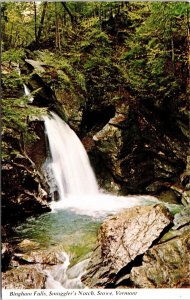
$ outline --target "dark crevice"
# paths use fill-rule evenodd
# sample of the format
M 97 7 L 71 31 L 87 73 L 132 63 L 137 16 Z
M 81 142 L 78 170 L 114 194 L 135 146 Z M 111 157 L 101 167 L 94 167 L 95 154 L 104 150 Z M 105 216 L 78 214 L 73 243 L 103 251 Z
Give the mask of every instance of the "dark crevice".
M 165 227 L 157 239 L 154 240 L 149 248 L 149 249 L 153 247 L 154 245 L 158 244 L 161 239 L 165 234 L 169 232 L 170 228 L 171 230 L 173 226 L 174 225 L 172 221 L 170 224 Z
M 181 225 L 175 229 L 179 230 L 186 226 L 190 225 L 190 221 L 186 223 Z
M 99 110 L 89 110 L 87 109 L 83 111 L 83 115 L 81 125 L 81 131 L 85 133 L 83 134 L 87 133 L 92 130 L 95 130 L 96 132 L 102 129 L 109 121 L 115 114 L 115 107 L 112 105 L 111 105 Z
M 145 254 L 141 254 L 141 255 L 136 256 L 134 260 L 133 260 L 120 270 L 117 274 L 115 278 L 113 283 L 110 283 L 106 285 L 106 288 L 114 288 L 121 285 L 126 285 L 130 287 L 132 286 L 132 284 L 130 280 L 130 278 L 123 278 L 123 280 L 122 281 L 122 277 L 127 276 L 131 271 L 133 267 L 138 267 L 142 265 L 143 255 Z M 120 281 L 117 283 L 118 279 Z

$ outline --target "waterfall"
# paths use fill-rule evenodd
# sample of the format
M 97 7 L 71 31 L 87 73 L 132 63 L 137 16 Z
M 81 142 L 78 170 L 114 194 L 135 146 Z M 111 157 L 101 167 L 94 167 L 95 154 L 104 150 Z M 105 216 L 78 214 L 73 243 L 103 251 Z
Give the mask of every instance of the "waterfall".
M 51 112 L 50 115 L 44 117 L 46 132 L 48 138 L 51 156 L 48 160 L 48 171 L 49 182 L 52 186 L 52 190 L 58 190 L 59 197 L 59 201 L 50 203 L 53 211 L 56 209 L 69 209 L 79 214 L 88 215 L 99 218 L 105 216 L 109 213 L 113 213 L 122 209 L 138 205 L 146 205 L 150 201 L 155 201 L 155 198 L 151 196 L 118 196 L 105 193 L 99 192 L 95 176 L 90 164 L 88 156 L 80 140 L 71 128 L 59 117 L 55 113 Z M 51 169 L 53 173 L 52 177 L 50 173 Z
M 34 99 L 32 95 L 31 96 L 31 92 L 28 87 L 24 84 L 23 83 L 24 88 L 24 92 L 26 96 L 27 96 L 30 103 L 32 103 Z
M 60 200 L 64 199 L 71 195 L 75 195 L 79 196 L 84 195 L 91 195 L 98 194 L 98 187 L 95 176 L 91 167 L 89 159 L 87 154 L 80 140 L 71 128 L 59 117 L 55 113 L 51 112 L 49 116 L 44 117 L 46 132 L 48 137 L 51 155 L 52 157 L 51 166 L 57 185 Z

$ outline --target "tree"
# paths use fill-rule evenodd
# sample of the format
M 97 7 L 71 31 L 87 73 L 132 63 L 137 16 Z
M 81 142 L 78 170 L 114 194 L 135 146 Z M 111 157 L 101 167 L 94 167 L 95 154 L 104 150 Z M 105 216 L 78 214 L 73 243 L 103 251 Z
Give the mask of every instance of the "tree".
M 49 2 L 43 2 L 42 5 L 42 12 L 40 22 L 38 31 L 37 40 L 39 42 L 41 37 L 44 23 L 45 16 L 48 3 Z

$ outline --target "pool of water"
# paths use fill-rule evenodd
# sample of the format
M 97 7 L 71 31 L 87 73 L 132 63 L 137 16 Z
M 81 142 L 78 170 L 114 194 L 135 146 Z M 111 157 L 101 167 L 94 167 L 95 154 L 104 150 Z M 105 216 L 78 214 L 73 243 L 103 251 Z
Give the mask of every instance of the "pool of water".
M 46 288 L 84 288 L 84 287 L 80 279 L 88 264 L 90 254 L 93 250 L 96 244 L 98 232 L 99 228 L 105 217 L 127 208 L 139 205 L 148 205 L 160 202 L 156 198 L 149 196 L 112 197 L 109 195 L 100 195 L 100 197 L 96 197 L 93 199 L 85 198 L 81 203 L 74 198 L 67 202 L 52 203 L 52 212 L 46 213 L 37 217 L 30 217 L 21 225 L 15 229 L 15 233 L 12 239 L 17 242 L 26 239 L 39 243 L 39 250 L 45 250 L 49 249 L 53 251 L 56 249 L 60 252 L 62 252 L 66 259 L 62 265 L 56 265 L 46 270 L 48 276 Z M 180 210 L 181 206 L 172 204 L 164 203 L 173 214 Z
M 78 214 L 70 210 L 60 210 L 44 214 L 38 217 L 32 217 L 27 219 L 26 222 L 16 228 L 15 235 L 12 239 L 19 240 L 28 239 L 39 243 L 41 249 L 47 249 L 53 246 L 59 246 L 64 251 L 70 254 L 72 258 L 72 264 L 84 258 L 93 248 L 95 244 L 97 237 L 97 233 L 102 220 L 101 218 L 94 218 L 90 216 Z

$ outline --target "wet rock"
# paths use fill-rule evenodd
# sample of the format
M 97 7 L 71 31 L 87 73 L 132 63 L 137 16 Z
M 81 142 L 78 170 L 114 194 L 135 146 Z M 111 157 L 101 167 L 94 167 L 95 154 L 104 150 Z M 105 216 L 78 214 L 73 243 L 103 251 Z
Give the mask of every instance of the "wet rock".
M 97 151 L 103 158 L 105 167 L 109 169 L 114 179 L 121 183 L 123 192 L 135 192 L 135 193 L 143 191 L 142 187 L 149 184 L 153 177 L 153 166 L 152 157 L 146 153 L 141 144 L 139 144 L 139 135 L 137 126 L 133 123 L 129 114 L 127 113 L 125 114 L 117 113 L 114 118 L 110 119 L 109 123 L 100 131 L 96 134 L 93 138 L 95 142 Z
M 65 253 L 56 248 L 54 248 L 39 250 L 39 244 L 30 240 L 25 239 L 20 243 L 17 246 L 14 253 L 12 254 L 12 258 L 10 266 L 12 269 L 8 271 L 3 273 L 2 281 L 4 288 L 37 288 L 42 289 L 40 288 L 45 288 L 45 285 L 47 277 L 47 270 L 53 270 L 53 268 L 59 266 L 61 267 L 64 263 L 66 259 Z
M 59 103 L 59 106 L 56 111 L 59 112 L 64 112 L 64 116 L 63 119 L 66 120 L 69 125 L 75 132 L 79 133 L 81 125 L 83 113 L 83 109 L 85 100 L 81 95 L 77 94 L 66 88 L 61 86 L 59 86 L 55 88 L 55 94 L 57 99 Z
M 38 137 L 29 143 L 26 143 L 25 149 L 26 149 L 27 154 L 35 164 L 36 168 L 40 171 L 47 157 L 47 143 L 45 133 L 44 121 L 36 118 L 40 118 L 38 117 L 34 118 L 29 117 L 28 122 L 29 129 L 32 134 L 35 134 L 36 137 Z
M 175 214 L 173 222 L 174 226 L 167 232 L 164 234 L 158 242 L 158 244 L 167 243 L 165 242 L 169 241 L 174 238 L 179 237 L 183 234 L 187 232 L 190 232 L 190 207 L 185 207 L 179 212 Z
M 190 206 L 188 206 L 184 208 L 181 212 L 176 214 L 174 218 L 174 227 L 172 228 L 176 229 L 179 229 L 187 225 L 190 225 Z
M 14 253 L 14 259 L 23 264 L 23 263 L 27 264 L 27 263 L 47 265 L 52 265 L 63 264 L 65 260 L 65 257 L 61 252 L 55 251 L 51 250 L 42 250 L 32 251 L 25 253 Z
M 43 73 L 45 72 L 45 70 L 43 66 L 44 65 L 41 61 L 37 61 L 30 59 L 25 59 L 26 63 L 31 67 L 31 70 L 35 70 L 36 72 Z
M 109 218 L 101 225 L 98 237 L 98 243 L 96 248 L 93 253 L 87 269 L 86 274 L 81 278 L 84 284 L 91 288 L 108 287 L 112 284 L 113 285 L 118 279 L 118 273 L 120 273 L 123 268 L 127 268 L 131 263 L 141 255 L 145 253 L 160 236 L 163 232 L 171 223 L 171 215 L 165 207 L 159 204 L 141 207 L 131 208 Z
M 33 98 L 32 105 L 35 105 L 41 107 L 49 107 L 54 105 L 56 101 L 56 97 L 54 92 L 52 88 L 50 87 L 49 82 L 47 83 L 45 79 L 47 75 L 48 72 L 50 72 L 51 67 L 47 65 L 40 61 L 36 61 L 31 59 L 25 59 L 25 63 L 22 67 L 21 69 L 21 73 L 29 75 L 27 80 L 25 83 L 29 89 L 33 94 Z
M 138 267 L 134 267 L 131 272 L 130 279 L 133 284 L 135 288 L 186 288 L 190 287 L 190 281 L 189 258 L 190 236 L 190 230 L 179 237 L 176 237 L 166 243 L 161 244 L 155 246 L 147 251 L 143 258 L 143 262 L 142 266 Z
M 13 254 L 13 250 L 12 246 L 8 243 L 2 243 L 1 246 L 2 250 L 1 254 L 2 253 L 1 259 L 2 265 L 2 271 L 4 272 L 8 267 L 11 260 Z
M 146 191 L 152 194 L 158 193 L 159 192 L 163 190 L 163 183 L 159 181 L 156 181 L 154 182 L 148 186 L 146 187 Z
M 44 289 L 45 287 L 46 277 L 47 277 L 40 267 L 41 266 L 32 266 L 28 265 L 30 266 L 21 266 L 17 268 L 15 268 L 4 273 L 2 273 L 2 288 L 7 289 Z
M 25 239 L 17 245 L 16 249 L 17 251 L 21 251 L 22 253 L 30 251 L 36 249 L 38 249 L 40 245 L 39 244 L 39 243 L 32 241 L 28 239 Z
M 126 115 L 120 114 L 116 114 L 114 118 L 110 119 L 109 123 L 105 126 L 104 125 L 103 129 L 93 136 L 93 139 L 99 152 L 103 155 L 104 155 L 104 160 L 106 160 L 106 165 L 117 178 L 122 178 L 126 175 L 123 173 L 122 164 L 122 160 L 120 159 L 123 146 L 122 132 L 121 128 L 126 125 L 124 125 L 126 121 Z
M 175 191 L 177 195 L 181 197 L 181 202 L 184 206 L 188 206 L 190 203 L 190 192 L 189 188 L 187 189 L 181 186 L 173 185 L 172 184 L 171 189 Z
M 77 130 L 80 126 L 81 119 L 82 115 L 81 106 L 81 100 L 82 98 L 77 90 L 76 94 L 72 85 L 75 80 L 68 77 L 66 73 L 59 69 L 52 63 L 48 64 L 40 60 L 46 61 L 47 58 L 45 54 L 35 52 L 35 54 L 30 53 L 30 57 L 32 55 L 34 59 L 25 59 L 25 64 L 22 68 L 21 72 L 30 76 L 26 83 L 29 89 L 33 94 L 34 99 L 31 105 L 42 107 L 47 107 L 56 112 L 59 116 L 65 120 L 70 119 L 70 122 L 73 123 L 73 128 L 77 127 Z M 48 53 L 53 57 L 53 53 Z M 67 79 L 65 83 L 65 78 Z
M 127 103 L 120 103 L 119 108 L 115 104 L 116 110 L 115 117 L 111 118 L 107 124 L 98 132 L 93 136 L 97 153 L 103 158 L 105 168 L 109 169 L 113 179 L 118 181 L 121 185 L 123 192 L 134 193 L 143 193 L 147 192 L 153 194 L 165 190 L 165 187 L 173 184 L 178 181 L 181 174 L 185 168 L 188 145 L 186 140 L 174 134 L 162 118 L 159 117 L 157 112 L 147 107 L 142 103 L 131 103 L 128 99 Z M 188 202 L 185 198 L 183 202 Z M 188 197 L 185 193 L 184 198 Z M 183 179 L 186 180 L 187 176 Z
M 35 105 L 41 107 L 47 107 L 51 106 L 55 103 L 56 99 L 55 95 L 53 91 L 43 80 L 38 74 L 32 73 L 27 83 L 27 85 L 32 93 L 33 91 L 34 93 L 34 99 L 32 103 L 32 105 Z
M 165 190 L 167 191 L 163 191 L 159 194 L 158 198 L 160 201 L 165 202 L 172 204 L 178 204 L 181 202 L 177 199 L 180 197 L 177 197 L 176 193 L 174 191 L 170 190 Z
M 49 199 L 48 193 L 44 189 L 45 185 L 37 170 L 35 169 L 34 165 L 30 159 L 26 157 L 21 155 L 17 155 L 12 161 L 6 162 L 4 161 L 2 165 L 2 223 L 5 224 L 9 223 L 10 224 L 16 223 L 18 220 L 20 221 L 24 218 L 45 212 L 50 211 L 50 208 L 47 202 Z

